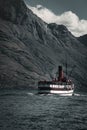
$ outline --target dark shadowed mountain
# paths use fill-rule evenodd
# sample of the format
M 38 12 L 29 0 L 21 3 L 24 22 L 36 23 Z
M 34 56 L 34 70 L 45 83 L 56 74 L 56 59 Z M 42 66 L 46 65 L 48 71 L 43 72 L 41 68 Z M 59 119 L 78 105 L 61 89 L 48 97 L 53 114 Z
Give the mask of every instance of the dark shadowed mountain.
M 87 47 L 87 34 L 79 37 L 78 36 L 78 40 L 82 43 Z
M 37 84 L 38 80 L 51 80 L 55 75 L 59 64 L 63 65 L 64 71 L 65 72 L 66 55 L 67 55 L 68 69 L 68 74 L 75 83 L 78 89 L 84 90 L 87 89 L 87 57 L 87 46 L 84 45 L 82 41 L 81 42 L 75 37 L 69 31 L 64 25 L 56 25 L 55 23 L 49 24 L 45 23 L 39 18 L 30 10 L 28 9 L 23 1 L 24 0 L 0 0 L 0 86 L 3 87 L 28 87 L 32 86 L 32 87 L 36 86 L 37 88 Z M 73 66 L 75 66 L 75 70 L 72 73 L 72 75 L 70 75 Z

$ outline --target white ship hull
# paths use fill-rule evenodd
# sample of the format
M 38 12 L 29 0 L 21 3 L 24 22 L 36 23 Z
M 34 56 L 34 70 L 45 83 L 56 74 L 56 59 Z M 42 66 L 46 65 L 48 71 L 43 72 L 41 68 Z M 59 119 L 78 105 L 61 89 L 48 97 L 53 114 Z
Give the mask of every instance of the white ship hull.
M 63 91 L 57 90 L 39 90 L 38 93 L 41 94 L 58 94 L 60 96 L 72 96 L 74 92 L 74 90 L 61 90 Z
M 43 84 L 45 85 L 41 84 L 38 86 L 38 93 L 42 94 L 46 94 L 50 93 L 53 94 L 57 94 L 61 96 L 72 96 L 74 92 L 74 84 L 70 85 L 57 85 L 49 84 L 51 85 Z

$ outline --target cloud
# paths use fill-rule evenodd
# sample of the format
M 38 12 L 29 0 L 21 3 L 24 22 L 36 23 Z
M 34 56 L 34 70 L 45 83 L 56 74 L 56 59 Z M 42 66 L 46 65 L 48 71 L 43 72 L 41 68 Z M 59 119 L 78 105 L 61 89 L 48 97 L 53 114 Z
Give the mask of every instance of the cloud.
M 72 33 L 73 35 L 77 36 L 77 37 L 82 35 L 87 34 L 87 20 L 82 19 L 80 20 L 78 16 L 74 13 L 72 11 L 68 11 L 61 14 L 62 15 L 57 15 L 55 14 L 50 10 L 46 8 L 41 5 L 37 5 L 36 7 L 32 7 L 28 5 L 27 5 L 33 12 L 34 13 L 39 17 L 45 21 L 45 22 L 50 23 L 62 24 L 66 26 Z

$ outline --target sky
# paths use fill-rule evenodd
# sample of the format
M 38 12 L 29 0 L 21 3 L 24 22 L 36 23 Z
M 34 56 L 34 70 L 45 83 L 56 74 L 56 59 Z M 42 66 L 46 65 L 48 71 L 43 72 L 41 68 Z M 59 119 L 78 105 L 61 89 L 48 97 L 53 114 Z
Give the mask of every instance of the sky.
M 82 35 L 87 34 L 87 12 L 86 14 L 87 10 L 87 0 L 25 0 L 26 3 L 28 8 L 30 9 L 38 16 L 43 20 L 48 23 L 55 23 L 59 25 L 60 24 L 62 24 L 66 26 L 73 35 L 77 36 L 77 37 Z

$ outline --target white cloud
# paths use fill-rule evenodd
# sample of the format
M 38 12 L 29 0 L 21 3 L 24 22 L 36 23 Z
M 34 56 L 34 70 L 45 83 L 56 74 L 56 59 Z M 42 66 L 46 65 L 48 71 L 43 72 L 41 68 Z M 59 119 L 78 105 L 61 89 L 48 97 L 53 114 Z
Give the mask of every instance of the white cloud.
M 87 20 L 82 19 L 80 20 L 78 16 L 74 13 L 71 11 L 65 12 L 60 15 L 57 15 L 55 14 L 50 10 L 46 8 L 41 5 L 37 5 L 36 7 L 32 7 L 28 5 L 28 6 L 33 12 L 34 13 L 39 17 L 45 21 L 45 22 L 50 23 L 62 24 L 66 26 L 72 33 L 72 34 L 76 36 L 80 36 L 86 34 L 87 34 Z

